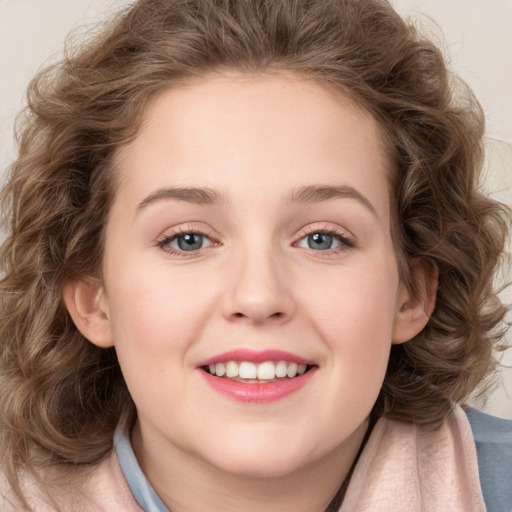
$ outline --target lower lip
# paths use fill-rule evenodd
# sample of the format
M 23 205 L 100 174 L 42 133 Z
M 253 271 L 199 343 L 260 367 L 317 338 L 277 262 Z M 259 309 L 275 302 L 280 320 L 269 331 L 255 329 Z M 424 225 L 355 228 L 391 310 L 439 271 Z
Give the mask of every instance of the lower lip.
M 315 372 L 315 368 L 312 368 L 302 375 L 289 379 L 278 380 L 273 382 L 268 382 L 246 383 L 232 380 L 228 378 L 223 378 L 214 376 L 208 373 L 203 370 L 199 370 L 208 385 L 216 391 L 228 397 L 241 402 L 262 403 L 267 403 L 279 400 L 303 388 L 309 381 Z

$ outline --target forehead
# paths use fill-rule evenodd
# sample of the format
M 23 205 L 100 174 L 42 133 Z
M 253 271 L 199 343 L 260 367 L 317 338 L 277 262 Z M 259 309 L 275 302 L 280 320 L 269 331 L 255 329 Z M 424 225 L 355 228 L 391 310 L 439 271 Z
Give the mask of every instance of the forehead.
M 138 136 L 122 149 L 117 156 L 121 191 L 129 193 L 136 202 L 155 189 L 164 185 L 181 187 L 202 186 L 218 189 L 228 195 L 253 191 L 261 182 L 270 191 L 277 193 L 285 188 L 305 186 L 316 182 L 363 188 L 378 211 L 388 214 L 388 188 L 389 160 L 379 125 L 371 115 L 348 97 L 312 81 L 289 74 L 247 74 L 231 72 L 196 79 L 185 85 L 168 89 L 155 98 L 147 110 Z

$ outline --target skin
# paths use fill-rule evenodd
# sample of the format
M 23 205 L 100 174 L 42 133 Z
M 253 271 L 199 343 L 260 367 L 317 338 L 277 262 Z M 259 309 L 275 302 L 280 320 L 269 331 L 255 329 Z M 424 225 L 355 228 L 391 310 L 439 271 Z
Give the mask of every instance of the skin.
M 381 388 L 392 343 L 403 343 L 423 329 L 433 303 L 421 264 L 413 273 L 421 291 L 413 296 L 400 281 L 391 235 L 388 183 L 389 164 L 377 121 L 347 98 L 313 83 L 288 74 L 245 75 L 234 72 L 213 75 L 161 94 L 151 105 L 138 136 L 118 152 L 119 187 L 108 222 L 102 282 L 69 282 L 65 289 L 65 302 L 80 331 L 99 347 L 115 346 L 127 385 L 137 406 L 138 418 L 131 440 L 139 463 L 159 495 L 173 512 L 219 510 L 323 511 L 345 478 L 361 444 L 367 425 L 367 418 Z M 202 360 L 232 349 L 280 349 L 313 361 L 317 370 L 304 387 L 281 400 L 264 404 L 239 402 L 212 390 L 196 368 Z M 213 203 L 174 197 L 167 188 L 206 188 L 215 194 Z M 195 232 L 204 234 L 202 249 L 186 252 L 179 250 L 176 236 Z M 293 191 L 310 186 L 345 188 L 333 198 L 320 193 L 306 201 Z M 331 249 L 309 248 L 312 233 L 335 232 Z

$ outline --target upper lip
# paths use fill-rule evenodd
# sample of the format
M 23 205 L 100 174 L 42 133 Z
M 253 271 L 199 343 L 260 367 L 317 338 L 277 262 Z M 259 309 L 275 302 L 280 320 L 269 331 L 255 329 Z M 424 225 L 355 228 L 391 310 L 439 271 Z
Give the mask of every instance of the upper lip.
M 304 358 L 289 352 L 278 350 L 266 350 L 260 351 L 249 349 L 236 349 L 213 356 L 202 361 L 196 366 L 200 367 L 207 366 L 212 364 L 228 362 L 229 361 L 249 361 L 255 363 L 261 363 L 267 361 L 282 361 L 293 362 L 300 364 L 312 365 L 314 363 Z

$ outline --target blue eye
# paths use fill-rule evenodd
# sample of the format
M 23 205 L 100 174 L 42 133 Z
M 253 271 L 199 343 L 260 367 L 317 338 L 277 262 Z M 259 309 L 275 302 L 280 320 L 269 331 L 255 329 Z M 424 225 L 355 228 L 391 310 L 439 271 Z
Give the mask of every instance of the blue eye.
M 306 237 L 309 248 L 317 250 L 327 250 L 332 248 L 333 243 L 334 239 L 332 235 L 325 233 L 314 233 Z
M 190 232 L 176 235 L 163 239 L 158 245 L 165 250 L 172 253 L 189 252 L 193 252 L 212 245 L 213 243 L 207 236 L 199 233 Z
M 192 251 L 197 250 L 203 247 L 204 238 L 203 235 L 198 234 L 194 233 L 187 233 L 189 234 L 178 235 L 173 241 L 175 240 L 179 249 L 185 251 Z
M 346 237 L 340 234 L 328 232 L 318 232 L 311 233 L 299 240 L 297 246 L 311 249 L 317 251 L 326 251 L 343 247 L 353 247 L 353 242 Z

